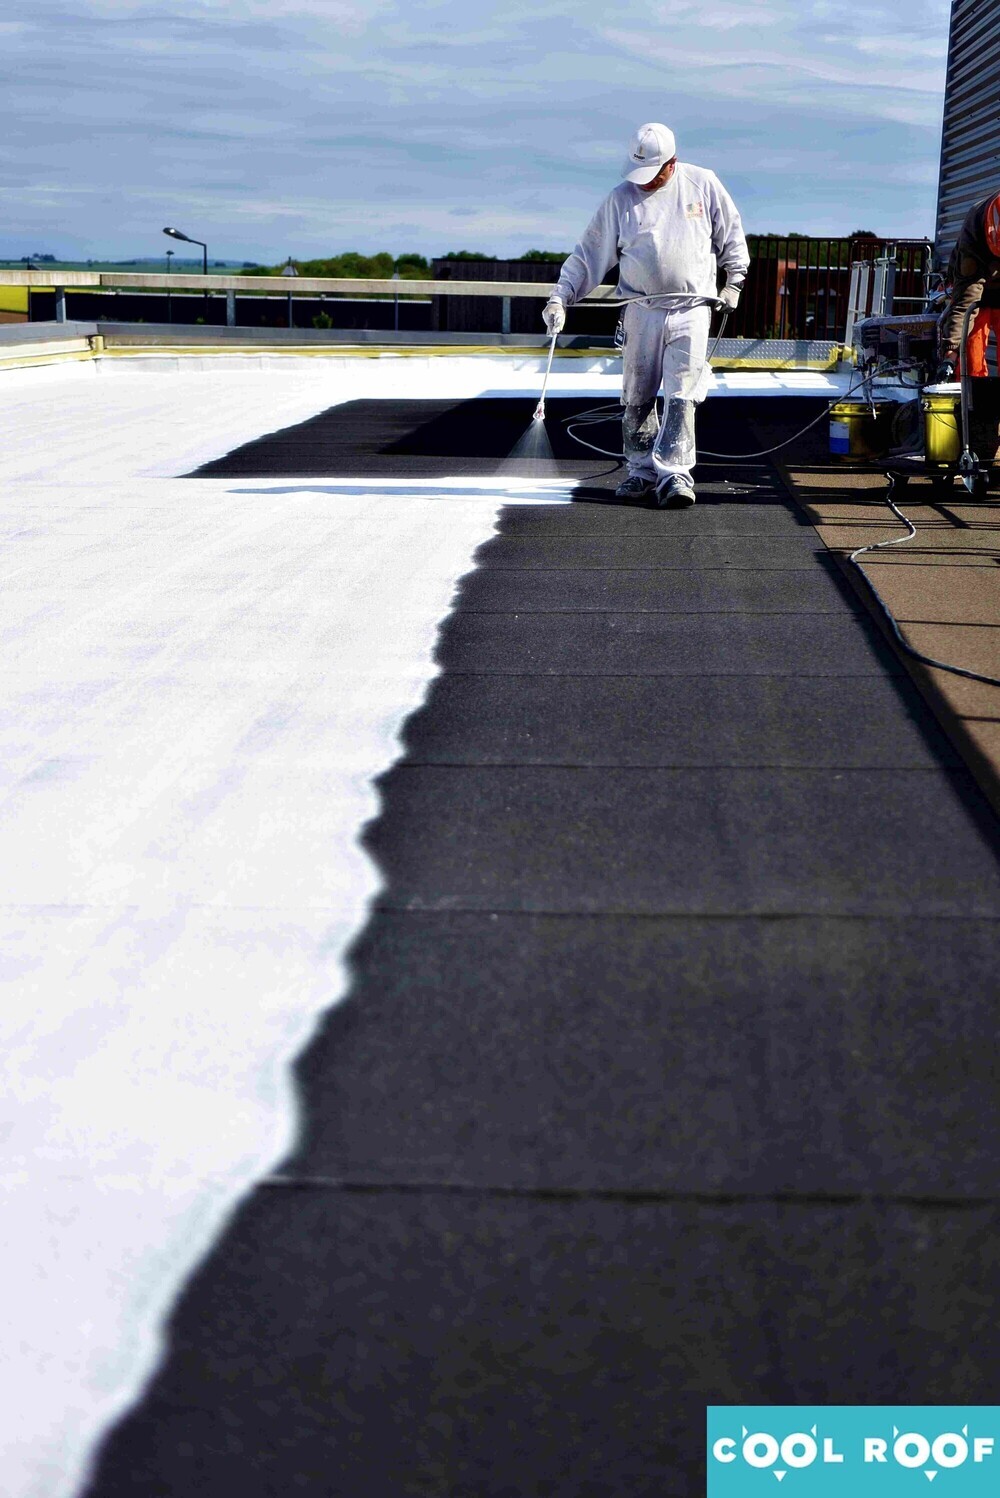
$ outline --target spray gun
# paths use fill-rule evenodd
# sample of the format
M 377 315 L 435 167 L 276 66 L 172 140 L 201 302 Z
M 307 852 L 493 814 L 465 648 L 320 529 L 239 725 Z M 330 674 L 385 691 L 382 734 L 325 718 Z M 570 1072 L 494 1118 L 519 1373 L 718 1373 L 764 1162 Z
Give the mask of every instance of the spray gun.
M 626 299 L 624 305 L 631 301 L 638 301 L 652 306 L 668 299 L 672 301 L 679 299 L 689 302 L 693 305 L 713 305 L 712 300 L 684 292 L 673 293 L 669 292 L 647 297 L 637 297 Z M 533 421 L 545 421 L 545 395 L 551 369 L 558 333 L 553 333 L 551 340 L 548 357 L 540 398 L 533 414 Z M 709 364 L 714 357 L 725 330 L 729 315 L 727 310 L 723 315 L 717 336 L 708 357 Z M 616 334 L 616 347 L 619 341 Z
M 552 365 L 558 332 L 553 332 L 550 345 L 547 364 L 542 386 L 541 395 L 533 415 L 533 421 L 545 421 L 545 393 Z

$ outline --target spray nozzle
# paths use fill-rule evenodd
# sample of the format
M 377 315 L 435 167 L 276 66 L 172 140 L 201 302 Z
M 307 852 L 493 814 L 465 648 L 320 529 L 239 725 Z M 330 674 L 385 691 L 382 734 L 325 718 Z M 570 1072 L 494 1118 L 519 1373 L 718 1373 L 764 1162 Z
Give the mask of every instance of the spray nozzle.
M 542 388 L 539 401 L 533 414 L 533 421 L 544 422 L 545 418 L 545 394 L 551 370 L 556 343 L 557 333 L 552 333 L 546 369 L 542 384 Z

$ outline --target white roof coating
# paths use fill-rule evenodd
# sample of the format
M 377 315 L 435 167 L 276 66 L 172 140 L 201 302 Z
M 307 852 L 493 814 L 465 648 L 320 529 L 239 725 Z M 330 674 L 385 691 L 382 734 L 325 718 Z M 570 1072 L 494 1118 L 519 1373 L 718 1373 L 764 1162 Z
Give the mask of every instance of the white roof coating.
M 377 807 L 371 780 L 395 759 L 400 728 L 433 679 L 436 631 L 502 504 L 568 499 L 567 482 L 181 479 L 178 475 L 254 437 L 360 395 L 538 394 L 537 359 L 279 360 L 252 365 L 138 358 L 0 373 L 6 432 L 0 463 L 4 549 L 4 681 L 0 862 L 6 874 L 3 947 L 10 996 L 4 1006 L 5 1208 L 3 1350 L 18 1360 L 4 1391 L 5 1418 L 17 1441 L 5 1457 L 4 1498 L 66 1498 L 78 1489 L 96 1441 L 154 1368 L 165 1313 L 243 1193 L 289 1149 L 297 1127 L 289 1065 L 343 985 L 343 951 L 364 920 L 376 875 L 357 839 Z M 716 393 L 838 393 L 840 376 L 724 375 Z M 617 396 L 617 365 L 559 360 L 550 392 Z
M 52 1498 L 76 1490 L 91 1443 L 152 1370 L 162 1315 L 241 1193 L 289 1147 L 296 1126 L 288 1064 L 342 984 L 341 952 L 363 919 L 374 876 L 356 835 L 377 809 L 370 778 L 394 759 L 399 723 L 419 704 L 431 674 L 436 627 L 477 545 L 493 532 L 496 492 L 382 496 L 369 485 L 334 494 L 312 484 L 233 498 L 242 482 L 135 478 L 144 469 L 183 471 L 193 461 L 330 404 L 335 386 L 309 378 L 189 376 L 101 380 L 2 376 L 10 440 L 2 456 L 5 607 L 4 782 L 0 810 L 8 1003 L 4 1006 L 5 1222 L 18 1225 L 3 1246 L 4 1353 L 20 1352 L 5 1394 L 5 1417 L 18 1442 L 5 1459 L 6 1498 Z

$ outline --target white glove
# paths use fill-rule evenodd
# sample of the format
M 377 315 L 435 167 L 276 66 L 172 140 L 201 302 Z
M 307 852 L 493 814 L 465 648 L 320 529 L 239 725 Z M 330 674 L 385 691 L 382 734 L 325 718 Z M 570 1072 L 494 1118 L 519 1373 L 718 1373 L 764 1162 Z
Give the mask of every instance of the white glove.
M 730 313 L 734 311 L 738 304 L 742 288 L 727 284 L 720 292 L 714 306 L 714 311 Z
M 543 321 L 550 337 L 555 336 L 564 329 L 566 318 L 566 308 L 560 299 L 553 297 L 548 301 L 543 310 Z

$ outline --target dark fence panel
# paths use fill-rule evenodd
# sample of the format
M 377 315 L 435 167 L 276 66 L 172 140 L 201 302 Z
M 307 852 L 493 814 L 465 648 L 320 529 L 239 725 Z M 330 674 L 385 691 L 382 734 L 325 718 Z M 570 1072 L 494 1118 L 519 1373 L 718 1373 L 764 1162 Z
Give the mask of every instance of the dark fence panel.
M 84 291 L 66 290 L 67 317 L 72 320 L 129 322 L 218 326 L 226 326 L 226 298 L 218 293 L 207 296 L 190 292 L 176 293 Z M 312 330 L 315 318 L 330 317 L 332 329 L 391 330 L 397 326 L 395 305 L 391 295 L 384 300 L 294 296 L 292 302 L 292 327 Z M 287 295 L 274 294 L 264 297 L 236 295 L 235 303 L 237 327 L 289 327 Z M 426 299 L 411 301 L 401 297 L 398 304 L 398 327 L 400 331 L 423 332 L 431 330 L 431 302 Z M 30 321 L 49 321 L 55 317 L 55 291 L 38 289 L 30 294 Z
M 436 259 L 431 263 L 434 280 L 515 281 L 555 286 L 563 261 L 467 261 Z M 449 296 L 433 297 L 432 325 L 436 330 L 459 332 L 502 332 L 502 298 Z M 566 333 L 609 337 L 614 334 L 619 308 L 584 305 L 569 310 Z M 543 302 L 537 298 L 514 298 L 511 302 L 509 332 L 545 336 L 542 320 Z M 617 284 L 617 272 L 611 272 L 605 279 L 606 284 Z

